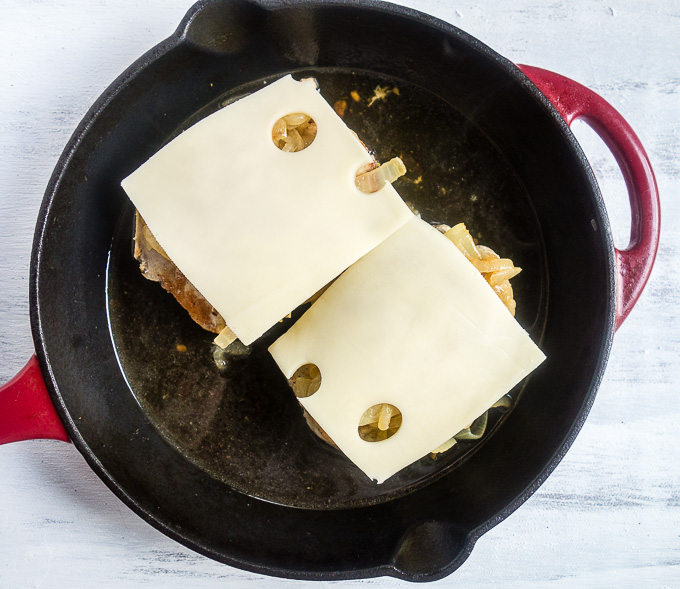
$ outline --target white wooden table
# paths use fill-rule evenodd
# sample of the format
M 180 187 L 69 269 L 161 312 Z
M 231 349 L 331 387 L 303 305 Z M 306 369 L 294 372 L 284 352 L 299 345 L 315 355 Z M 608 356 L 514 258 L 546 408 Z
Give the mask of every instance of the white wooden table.
M 646 3 L 638 0 L 518 1 L 503 4 L 495 0 L 413 0 L 402 3 L 435 15 L 469 32 L 515 62 L 545 67 L 574 78 L 601 94 L 624 114 L 645 144 L 656 172 L 662 200 L 663 233 L 656 269 L 640 302 L 616 336 L 605 378 L 588 421 L 566 458 L 539 491 L 512 516 L 481 538 L 465 566 L 435 585 L 442 587 L 638 587 L 680 587 L 680 405 L 678 392 L 680 333 L 680 122 L 680 2 L 671 0 Z M 61 150 L 88 107 L 113 79 L 138 56 L 172 32 L 192 0 L 0 0 L 0 383 L 11 378 L 33 351 L 28 314 L 28 273 L 33 229 L 42 195 Z M 0 447 L 0 588 L 65 587 L 76 589 L 115 587 L 240 587 L 255 583 L 265 588 L 298 586 L 299 582 L 262 577 L 224 566 L 191 552 L 151 528 L 117 500 L 89 468 L 73 445 L 48 441 L 30 441 Z M 611 156 L 584 125 L 574 129 L 592 162 L 607 201 L 618 246 L 626 245 L 629 219 L 623 182 Z M 403 583 L 388 578 L 340 583 L 344 587 L 391 587 Z

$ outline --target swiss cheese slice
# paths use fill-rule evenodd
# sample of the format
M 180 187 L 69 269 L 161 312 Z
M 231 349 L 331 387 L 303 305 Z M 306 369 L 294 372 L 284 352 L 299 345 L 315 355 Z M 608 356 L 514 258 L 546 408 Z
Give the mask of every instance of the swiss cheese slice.
M 203 119 L 170 142 L 121 183 L 163 249 L 199 292 L 213 305 L 244 344 L 250 343 L 409 220 L 413 215 L 389 183 L 376 193 L 364 194 L 353 185 L 357 169 L 373 160 L 359 141 L 318 92 L 313 81 L 299 82 L 287 76 Z M 296 112 L 305 112 L 317 122 L 317 135 L 310 147 L 295 153 L 283 152 L 272 143 L 272 128 L 279 117 Z
M 474 267 L 446 237 L 420 219 L 415 217 L 346 271 L 269 350 L 288 379 L 302 365 L 313 362 L 321 371 L 321 386 L 314 395 L 298 400 L 347 456 L 370 477 L 381 482 L 447 441 L 491 406 L 546 358 Z M 377 442 L 364 441 L 357 432 L 362 414 L 371 406 L 389 402 L 402 412 L 402 426 L 391 438 Z

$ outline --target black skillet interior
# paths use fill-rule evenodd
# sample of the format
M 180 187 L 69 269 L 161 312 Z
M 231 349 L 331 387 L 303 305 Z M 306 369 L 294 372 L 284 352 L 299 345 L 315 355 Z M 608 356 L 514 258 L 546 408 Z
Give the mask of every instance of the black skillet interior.
M 47 192 L 36 236 L 32 282 L 33 324 L 39 354 L 53 397 L 75 443 L 107 484 L 142 516 L 169 535 L 212 558 L 250 570 L 299 578 L 330 579 L 390 574 L 413 580 L 438 578 L 456 568 L 470 552 L 475 538 L 524 501 L 561 458 L 584 420 L 606 361 L 612 331 L 613 251 L 606 217 L 591 171 L 566 128 L 514 66 L 459 30 L 403 8 L 372 4 L 302 2 L 279 8 L 247 2 L 206 2 L 192 9 L 175 36 L 142 58 L 113 84 L 74 134 Z M 315 75 L 328 101 L 347 100 L 346 121 L 383 161 L 400 154 L 410 172 L 396 187 L 429 221 L 464 222 L 487 244 L 525 269 L 514 282 L 519 320 L 544 350 L 549 360 L 530 378 L 515 409 L 507 416 L 494 415 L 497 427 L 479 444 L 462 445 L 435 461 L 425 458 L 378 487 L 308 430 L 287 384 L 265 349 L 291 322 L 276 325 L 244 356 L 231 358 L 225 371 L 217 370 L 211 355 L 211 335 L 198 328 L 159 286 L 142 279 L 130 254 L 132 208 L 119 182 L 185 126 L 230 101 L 289 71 L 297 77 Z M 376 86 L 399 89 L 368 106 Z

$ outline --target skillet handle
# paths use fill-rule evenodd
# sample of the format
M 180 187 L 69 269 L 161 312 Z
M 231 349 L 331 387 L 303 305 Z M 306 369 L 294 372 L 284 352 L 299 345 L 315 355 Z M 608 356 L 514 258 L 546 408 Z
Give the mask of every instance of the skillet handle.
M 520 70 L 544 93 L 570 127 L 574 120 L 582 119 L 601 137 L 614 156 L 621 170 L 627 186 L 631 208 L 631 232 L 629 245 L 623 250 L 615 249 L 618 276 L 615 328 L 619 328 L 638 300 L 647 282 L 654 263 L 658 247 L 660 231 L 660 208 L 657 184 L 649 159 L 639 139 L 624 118 L 613 107 L 597 94 L 577 82 L 555 73 L 531 66 L 519 65 Z
M 25 366 L 14 378 L 4 385 L 0 386 L 0 444 L 32 439 L 54 439 L 69 442 L 69 438 L 58 415 L 46 388 L 43 376 L 37 359 L 34 354 Z

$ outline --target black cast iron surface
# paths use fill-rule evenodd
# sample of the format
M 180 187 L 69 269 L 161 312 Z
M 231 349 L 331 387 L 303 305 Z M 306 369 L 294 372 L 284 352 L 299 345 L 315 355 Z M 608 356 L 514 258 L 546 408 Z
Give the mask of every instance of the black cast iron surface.
M 464 561 L 477 537 L 523 503 L 558 462 L 584 421 L 603 371 L 613 330 L 613 248 L 602 201 L 587 163 L 561 119 L 514 66 L 456 28 L 406 9 L 378 4 L 206 2 L 192 9 L 175 35 L 139 60 L 106 91 L 73 136 L 48 187 L 36 233 L 31 280 L 32 322 L 37 351 L 53 398 L 75 444 L 107 484 L 138 513 L 168 535 L 212 558 L 249 570 L 297 578 L 336 579 L 388 574 L 412 580 L 432 580 L 448 574 Z M 291 71 L 297 76 L 315 74 L 330 101 L 345 98 L 353 88 L 366 98 L 376 84 L 400 88 L 383 102 L 355 104 L 345 119 L 382 160 L 401 154 L 409 169 L 409 179 L 400 181 L 399 190 L 427 219 L 451 223 L 463 221 L 488 244 L 525 269 L 515 281 L 519 320 L 540 343 L 549 360 L 531 376 L 515 408 L 474 451 L 463 446 L 438 461 L 422 460 L 379 487 L 370 482 L 340 455 L 313 437 L 265 347 L 289 325 L 277 325 L 247 356 L 234 359 L 223 374 L 211 363 L 210 340 L 158 286 L 140 277 L 130 256 L 132 208 L 119 183 L 188 123 L 260 83 Z
M 211 335 L 198 328 L 157 285 L 145 281 L 130 254 L 133 213 L 129 207 L 115 236 L 108 272 L 108 301 L 113 337 L 124 372 L 144 410 L 164 436 L 188 458 L 224 482 L 251 495 L 282 504 L 308 508 L 332 508 L 367 505 L 405 493 L 451 466 L 479 443 L 462 441 L 456 448 L 434 460 L 428 456 L 378 486 L 336 450 L 316 438 L 308 428 L 284 378 L 266 349 L 300 316 L 302 309 L 260 339 L 249 354 L 231 357 L 225 370 L 218 370 L 211 356 Z M 327 100 L 332 104 L 341 99 L 348 103 L 345 120 L 374 151 L 381 162 L 399 154 L 406 163 L 410 174 L 398 184 L 400 194 L 428 220 L 454 223 L 462 220 L 506 255 L 523 261 L 525 272 L 514 283 L 521 304 L 518 317 L 539 340 L 545 315 L 545 268 L 540 233 L 522 185 L 497 150 L 466 118 L 431 93 L 397 79 L 332 69 L 297 74 L 316 77 Z M 392 91 L 384 101 L 379 100 L 368 106 L 378 86 Z M 230 99 L 229 95 L 213 102 L 214 109 Z M 500 410 L 491 412 L 492 426 L 501 415 Z M 350 93 L 355 92 L 362 98 L 355 102 Z M 252 220 L 253 231 L 259 224 Z

